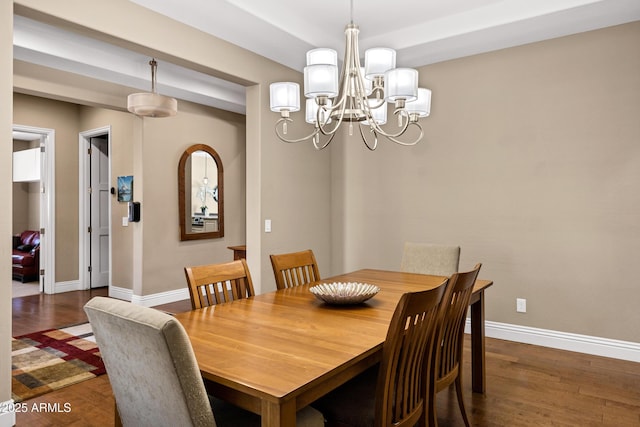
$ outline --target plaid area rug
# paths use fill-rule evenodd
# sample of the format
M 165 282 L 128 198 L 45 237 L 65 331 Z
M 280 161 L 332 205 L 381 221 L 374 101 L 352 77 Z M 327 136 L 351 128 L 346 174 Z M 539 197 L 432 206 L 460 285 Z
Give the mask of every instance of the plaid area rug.
M 78 325 L 60 329 L 52 329 L 12 338 L 12 397 L 16 403 L 98 376 L 106 372 L 89 322 Z

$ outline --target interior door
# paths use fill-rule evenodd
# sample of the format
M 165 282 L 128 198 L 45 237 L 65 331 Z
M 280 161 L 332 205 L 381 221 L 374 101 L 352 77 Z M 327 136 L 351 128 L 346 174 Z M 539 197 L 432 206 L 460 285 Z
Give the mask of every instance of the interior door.
M 108 207 L 109 201 L 109 159 L 107 135 L 91 138 L 90 163 L 90 225 L 90 288 L 109 286 L 109 232 L 109 211 Z

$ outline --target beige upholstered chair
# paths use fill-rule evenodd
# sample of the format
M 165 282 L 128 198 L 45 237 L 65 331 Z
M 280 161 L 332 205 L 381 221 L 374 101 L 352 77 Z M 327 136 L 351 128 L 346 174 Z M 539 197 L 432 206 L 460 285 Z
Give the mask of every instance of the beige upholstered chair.
M 260 416 L 246 411 L 220 400 L 208 396 L 188 337 L 182 325 L 170 315 L 151 308 L 146 308 L 122 301 L 103 297 L 95 297 L 84 306 L 97 341 L 113 391 L 119 416 L 123 426 L 216 426 L 220 427 L 251 426 L 260 426 Z M 322 414 L 309 407 L 298 412 L 298 425 L 323 426 Z
M 298 252 L 274 255 L 270 256 L 276 282 L 277 290 L 309 283 L 320 280 L 320 274 L 316 260 L 312 250 L 306 250 Z
M 185 274 L 187 281 L 193 310 L 233 300 L 254 296 L 255 294 L 250 273 L 245 258 L 231 262 L 189 267 L 185 267 Z
M 406 272 L 435 275 L 444 276 L 449 276 L 458 271 L 460 252 L 460 246 L 405 242 L 401 266 L 401 271 Z
M 450 277 L 448 286 L 442 304 L 440 324 L 438 330 L 438 338 L 434 341 L 433 374 L 433 381 L 430 385 L 431 389 L 426 393 L 430 398 L 428 408 L 430 427 L 437 427 L 436 404 L 436 394 L 455 383 L 458 403 L 465 425 L 470 426 L 463 399 L 462 376 L 461 370 L 466 316 L 473 290 L 473 287 L 481 267 L 479 262 L 471 271 L 462 273 L 455 273 Z
M 324 414 L 328 426 L 383 427 L 415 426 L 418 421 L 426 422 L 425 412 L 428 398 L 423 394 L 429 390 L 428 382 L 431 377 L 433 341 L 440 316 L 440 303 L 445 292 L 447 279 L 440 286 L 434 289 L 404 294 L 399 301 L 392 318 L 384 344 L 380 365 L 372 368 L 311 404 Z

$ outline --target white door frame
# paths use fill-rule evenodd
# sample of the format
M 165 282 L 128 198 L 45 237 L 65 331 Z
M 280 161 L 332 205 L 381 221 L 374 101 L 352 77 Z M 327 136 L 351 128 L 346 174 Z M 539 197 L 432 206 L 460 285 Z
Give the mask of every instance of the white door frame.
M 80 289 L 84 290 L 89 289 L 90 279 L 88 268 L 90 264 L 89 250 L 91 245 L 89 233 L 87 231 L 90 224 L 89 197 L 88 190 L 90 182 L 89 169 L 90 163 L 87 151 L 91 146 L 91 138 L 107 134 L 107 143 L 109 156 L 108 161 L 109 176 L 108 180 L 112 183 L 111 174 L 112 165 L 111 132 L 111 126 L 108 125 L 103 127 L 81 132 L 79 134 L 79 242 L 79 271 Z M 109 260 L 109 274 L 108 287 L 110 292 L 112 285 L 112 237 L 111 202 L 108 206 L 109 236 L 108 242 Z
M 13 124 L 12 131 L 31 133 L 40 135 L 41 147 L 44 146 L 45 152 L 44 159 L 41 164 L 40 195 L 40 228 L 46 231 L 41 234 L 40 253 L 40 270 L 45 270 L 44 279 L 41 275 L 40 284 L 41 290 L 48 294 L 56 293 L 55 284 L 55 189 L 55 130 L 52 129 Z

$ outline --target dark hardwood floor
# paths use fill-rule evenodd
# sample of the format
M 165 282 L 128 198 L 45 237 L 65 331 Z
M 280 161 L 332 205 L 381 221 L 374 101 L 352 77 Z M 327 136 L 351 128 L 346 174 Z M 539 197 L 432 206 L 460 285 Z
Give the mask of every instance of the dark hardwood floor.
M 465 342 L 464 386 L 466 407 L 473 426 L 494 426 L 587 426 L 640 427 L 640 363 L 636 363 L 488 338 L 486 342 L 487 392 L 484 396 L 470 393 L 470 343 L 468 335 Z M 17 426 L 108 426 L 114 424 L 114 403 L 107 375 L 99 377 L 26 401 L 27 412 L 17 414 Z M 14 302 L 14 330 L 31 329 L 37 322 L 29 317 L 38 317 L 39 309 L 44 313 L 54 313 L 49 305 L 53 302 L 62 304 L 54 311 L 63 311 L 57 315 L 47 314 L 52 324 L 38 329 L 63 326 L 85 317 L 80 307 L 93 295 L 59 295 L 32 301 Z M 440 427 L 455 427 L 464 426 L 457 404 L 455 392 L 452 388 L 438 394 L 437 412 Z M 39 404 L 69 404 L 71 411 L 57 413 L 37 411 Z M 169 312 L 177 312 L 191 309 L 188 300 L 157 307 Z
M 108 296 L 108 288 L 104 287 L 92 290 L 67 292 L 58 294 L 48 295 L 43 293 L 36 295 L 14 298 L 12 300 L 12 336 L 17 336 L 32 332 L 61 327 L 86 322 L 87 318 L 81 307 L 94 296 Z

